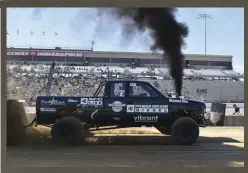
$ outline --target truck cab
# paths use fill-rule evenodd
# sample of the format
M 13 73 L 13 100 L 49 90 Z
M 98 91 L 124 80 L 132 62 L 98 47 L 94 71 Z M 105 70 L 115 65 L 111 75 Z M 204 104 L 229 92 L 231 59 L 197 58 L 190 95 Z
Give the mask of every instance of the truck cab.
M 98 121 L 103 122 L 109 124 L 130 124 L 134 125 L 143 124 L 150 124 L 157 123 L 165 121 L 168 111 L 169 98 L 161 92 L 148 82 L 138 81 L 106 81 L 101 84 L 98 89 L 94 95 L 94 97 L 99 97 L 103 98 L 103 108 L 98 113 Z

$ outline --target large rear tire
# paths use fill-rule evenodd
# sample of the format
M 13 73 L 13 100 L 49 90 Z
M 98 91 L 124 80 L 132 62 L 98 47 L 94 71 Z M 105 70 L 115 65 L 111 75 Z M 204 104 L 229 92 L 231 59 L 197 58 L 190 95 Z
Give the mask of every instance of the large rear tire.
M 190 145 L 194 143 L 195 143 L 199 136 L 199 127 L 197 123 L 194 119 L 187 117 L 183 117 L 174 121 L 171 128 L 171 135 L 174 140 L 177 144 L 184 145 Z
M 77 119 L 73 117 L 66 117 L 56 121 L 53 125 L 51 131 L 51 135 L 53 140 L 56 144 L 65 145 L 77 145 L 82 143 L 84 138 L 84 134 L 83 131 L 85 130 L 84 127 L 81 122 Z

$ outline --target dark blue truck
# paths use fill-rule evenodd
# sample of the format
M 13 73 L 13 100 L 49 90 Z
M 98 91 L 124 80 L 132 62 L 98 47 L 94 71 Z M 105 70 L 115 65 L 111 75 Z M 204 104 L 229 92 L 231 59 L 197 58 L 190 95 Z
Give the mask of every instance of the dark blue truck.
M 37 97 L 36 106 L 36 119 L 38 124 L 48 125 L 52 125 L 51 136 L 56 143 L 69 145 L 81 143 L 84 138 L 84 132 L 93 127 L 111 126 L 115 125 L 119 128 L 128 127 L 153 126 L 158 129 L 162 134 L 171 135 L 175 142 L 179 144 L 191 144 L 195 142 L 199 135 L 199 126 L 206 126 L 210 123 L 205 119 L 204 115 L 206 111 L 206 106 L 203 102 L 187 99 L 171 98 L 148 82 L 132 80 L 107 80 L 109 81 L 102 82 L 92 97 L 88 97 L 44 96 Z

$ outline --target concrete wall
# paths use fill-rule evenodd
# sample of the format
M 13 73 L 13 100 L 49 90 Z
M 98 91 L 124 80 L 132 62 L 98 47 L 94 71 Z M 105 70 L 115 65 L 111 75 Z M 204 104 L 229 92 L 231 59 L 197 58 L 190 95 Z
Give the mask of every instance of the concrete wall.
M 228 126 L 244 126 L 245 118 L 244 116 L 226 116 L 225 119 L 225 124 L 223 125 Z
M 206 80 L 198 81 L 183 80 L 183 85 L 190 96 L 192 96 L 198 99 L 200 99 L 200 97 L 197 93 L 197 89 L 207 89 L 208 94 L 204 97 L 205 102 L 220 101 L 226 102 L 231 101 L 229 102 L 241 100 L 240 101 L 240 102 L 244 100 L 244 86 L 238 82 L 226 81 L 210 81 Z M 174 86 L 171 80 L 160 80 L 158 81 L 161 90 L 169 90 L 174 89 Z M 155 81 L 149 80 L 149 82 L 153 83 Z M 184 88 L 183 91 L 184 93 Z

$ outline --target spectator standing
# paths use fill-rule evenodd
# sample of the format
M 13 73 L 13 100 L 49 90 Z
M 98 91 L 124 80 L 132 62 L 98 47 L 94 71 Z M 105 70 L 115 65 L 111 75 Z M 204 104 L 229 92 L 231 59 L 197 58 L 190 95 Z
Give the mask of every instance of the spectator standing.
M 240 112 L 240 108 L 235 104 L 233 105 L 234 111 L 233 115 L 241 113 Z

